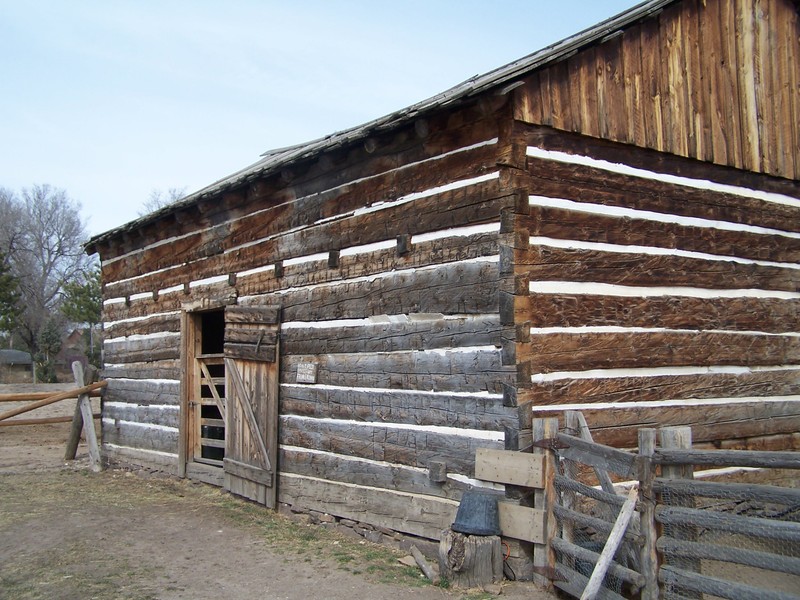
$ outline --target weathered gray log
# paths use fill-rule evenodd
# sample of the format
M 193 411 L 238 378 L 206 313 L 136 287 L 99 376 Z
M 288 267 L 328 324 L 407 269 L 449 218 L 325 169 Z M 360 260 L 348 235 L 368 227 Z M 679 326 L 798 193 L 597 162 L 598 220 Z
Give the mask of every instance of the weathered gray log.
M 366 387 L 434 390 L 435 391 L 502 392 L 502 383 L 512 384 L 516 376 L 516 368 L 502 364 L 500 351 L 477 350 L 468 352 L 412 352 L 335 354 L 325 355 L 298 355 L 284 357 L 281 366 L 281 381 L 295 383 L 298 363 L 315 362 L 318 366 L 316 383 L 350 387 Z
M 177 454 L 179 434 L 178 429 L 159 427 L 152 427 L 147 424 L 133 425 L 121 422 L 115 423 L 102 422 L 102 433 L 104 444 L 109 443 L 136 449 L 149 450 Z
M 109 363 L 147 362 L 157 360 L 164 360 L 177 358 L 180 354 L 180 337 L 175 335 L 142 339 L 124 340 L 104 343 L 104 359 Z
M 300 449 L 281 447 L 279 462 L 282 472 L 296 474 L 339 482 L 451 499 L 457 501 L 461 498 L 463 491 L 470 488 L 469 484 L 463 483 L 457 479 L 449 478 L 444 483 L 432 482 L 428 474 L 419 468 L 386 463 L 381 461 L 367 461 L 343 455 L 324 452 L 310 451 L 306 452 Z
M 692 427 L 663 427 L 658 430 L 661 448 L 665 450 L 692 449 Z M 685 481 L 693 479 L 693 465 L 668 465 L 662 465 L 661 474 L 662 478 Z M 663 529 L 663 533 L 673 538 L 692 542 L 697 541 L 698 535 L 697 528 L 692 525 L 684 525 L 680 527 L 665 525 Z M 701 573 L 701 562 L 697 557 L 671 556 L 665 563 L 680 569 L 697 573 Z M 659 499 L 664 505 L 694 508 L 694 498 L 689 498 L 678 495 L 662 495 Z M 702 596 L 699 592 L 690 590 L 683 594 L 686 600 L 695 599 L 700 600 Z M 670 600 L 676 596 L 672 592 L 664 595 Z
M 488 182 L 462 189 L 443 192 L 378 211 L 349 216 L 314 224 L 314 214 L 318 214 L 320 203 L 339 204 L 328 208 L 329 215 L 341 214 L 341 189 L 335 193 L 315 194 L 307 198 L 299 198 L 293 203 L 303 205 L 301 209 L 287 205 L 270 207 L 267 212 L 259 210 L 230 222 L 195 230 L 190 235 L 169 246 L 170 253 L 163 247 L 137 252 L 128 260 L 111 265 L 109 269 L 109 281 L 142 275 L 170 264 L 193 263 L 182 270 L 181 275 L 193 267 L 199 271 L 197 277 L 203 277 L 222 270 L 220 262 L 239 271 L 252 267 L 250 261 L 269 256 L 274 261 L 332 250 L 345 239 L 354 246 L 385 240 L 387 231 L 414 231 L 418 233 L 485 221 L 498 214 L 502 207 L 513 203 L 512 197 L 502 195 L 496 183 Z M 216 236 L 224 246 L 231 247 L 245 242 L 250 246 L 235 253 L 216 254 L 205 259 L 201 239 Z M 349 185 L 346 194 L 357 188 L 369 188 L 372 193 L 377 193 L 374 182 L 360 181 Z M 423 167 L 420 162 L 414 169 L 426 169 L 428 179 L 432 176 L 440 178 L 439 168 Z M 360 192 L 352 208 L 361 207 L 371 201 Z M 229 213 L 224 215 L 229 219 L 234 216 Z M 392 181 L 393 191 L 398 184 Z
M 118 419 L 124 421 L 130 421 L 144 424 L 164 426 L 177 428 L 179 425 L 179 410 L 178 406 L 156 407 L 149 405 L 142 405 L 132 404 L 124 406 L 114 405 L 109 407 L 107 402 L 103 410 L 103 416 L 110 419 Z
M 333 388 L 282 384 L 280 392 L 281 414 L 311 417 L 399 423 L 421 425 L 451 426 L 471 429 L 494 430 L 516 426 L 518 421 L 517 408 L 504 406 L 501 395 L 488 395 L 477 393 L 473 395 L 436 393 L 411 390 Z
M 157 382 L 142 380 L 128 380 L 110 379 L 104 395 L 106 402 L 114 402 L 129 403 L 135 405 L 179 405 L 179 399 L 180 381 L 163 381 Z
M 653 488 L 653 482 L 655 470 L 652 458 L 656 445 L 656 430 L 652 428 L 639 429 L 638 438 L 639 455 L 638 460 L 638 473 L 640 497 L 640 530 L 644 541 L 640 554 L 640 568 L 645 581 L 641 594 L 641 600 L 655 600 L 659 599 L 658 578 L 658 557 L 656 545 L 657 536 L 655 514 L 656 503 Z
M 780 521 L 755 517 L 746 517 L 700 509 L 659 506 L 656 511 L 656 520 L 665 525 L 693 526 L 725 531 L 739 534 L 795 543 L 800 543 L 800 522 Z
M 662 464 L 684 464 L 710 466 L 730 466 L 768 468 L 800 469 L 800 453 L 788 451 L 757 451 L 723 450 L 702 451 L 698 450 L 658 450 L 654 456 L 656 462 Z
M 439 555 L 440 575 L 454 587 L 463 589 L 480 588 L 500 582 L 503 575 L 502 566 L 503 560 L 500 536 L 489 536 L 467 535 L 447 529 L 442 532 L 439 547 Z
M 440 577 L 435 571 L 427 560 L 416 546 L 412 545 L 410 550 L 417 564 L 425 575 L 433 585 L 438 585 Z
M 569 478 L 560 475 L 556 475 L 555 482 L 557 488 L 571 491 L 618 508 L 622 506 L 625 501 L 625 497 L 615 493 L 612 494 Z
M 482 447 L 502 449 L 504 444 L 503 440 L 489 440 L 460 435 L 455 427 L 451 432 L 432 431 L 421 428 L 399 428 L 387 426 L 382 423 L 371 423 L 357 424 L 316 419 L 305 419 L 289 416 L 282 416 L 280 422 L 280 444 L 286 445 L 418 467 L 426 468 L 431 460 L 446 460 L 450 472 L 471 476 L 474 468 L 474 456 L 477 448 Z
M 373 525 L 430 539 L 438 538 L 443 528 L 454 521 L 458 503 L 451 500 L 431 496 L 396 492 L 393 490 L 339 483 L 322 479 L 310 478 L 279 472 L 278 492 L 280 501 L 357 521 L 362 521 Z
M 577 511 L 568 509 L 557 504 L 553 508 L 554 515 L 560 520 L 568 520 L 580 526 L 592 528 L 604 534 L 608 534 L 611 532 L 613 525 L 607 521 L 581 513 Z M 641 545 L 643 541 L 640 535 L 630 531 L 626 531 L 624 535 L 624 539 L 634 544 Z
M 182 375 L 180 364 L 180 360 L 158 360 L 150 362 L 141 362 L 125 363 L 106 365 L 102 373 L 104 378 L 154 379 L 163 379 L 180 380 Z
M 575 420 L 577 421 L 579 434 L 578 437 L 587 442 L 594 443 L 593 436 L 583 413 L 579 411 L 572 411 L 575 415 Z M 595 465 L 594 470 L 601 486 L 602 490 L 610 494 L 617 494 L 607 470 L 599 467 Z
M 75 458 L 80 439 L 81 432 L 84 426 L 81 406 L 80 402 L 76 402 L 72 419 L 72 423 L 66 446 L 65 455 L 65 460 L 74 460 Z M 90 384 L 96 379 L 98 372 L 96 367 L 91 365 L 84 371 L 80 382 L 76 380 L 76 384 L 83 386 Z M 78 376 L 73 367 L 73 375 L 77 378 Z
M 74 459 L 77 442 L 82 428 L 84 432 L 90 461 L 90 466 L 93 471 L 98 472 L 102 469 L 99 447 L 93 418 L 91 402 L 87 394 L 82 393 L 78 398 L 70 437 L 68 441 L 66 456 L 68 460 Z M 83 383 L 94 378 L 97 370 L 93 367 L 85 373 L 81 363 L 76 361 L 71 364 L 76 385 L 79 386 Z M 80 426 L 76 423 L 79 411 L 82 422 Z
M 765 485 L 759 485 L 740 483 L 721 483 L 708 481 L 690 480 L 666 480 L 657 478 L 654 483 L 654 490 L 662 494 L 669 493 L 678 495 L 733 500 L 746 500 L 756 498 L 762 502 L 789 505 L 800 505 L 800 488 L 793 488 Z
M 659 570 L 659 580 L 666 584 L 693 591 L 733 600 L 739 600 L 743 598 L 757 598 L 761 600 L 797 600 L 797 596 L 793 594 L 761 588 L 712 577 L 678 569 L 674 567 L 664 566 Z
M 559 441 L 570 446 L 559 450 L 559 456 L 608 471 L 611 471 L 625 477 L 631 477 L 635 475 L 636 457 L 632 454 L 593 442 L 588 442 L 576 437 L 561 433 L 557 436 Z
M 657 546 L 658 550 L 667 555 L 733 563 L 800 576 L 800 558 L 753 550 L 728 545 L 681 541 L 665 537 L 658 539 Z
M 581 600 L 594 600 L 596 597 L 615 554 L 621 543 L 624 534 L 633 516 L 637 497 L 638 489 L 632 487 L 607 539 L 587 584 L 581 596 Z
M 589 578 L 561 563 L 556 566 L 556 572 L 560 577 L 553 582 L 554 586 L 564 591 L 574 597 L 579 598 Z M 626 600 L 623 596 L 605 588 L 602 588 L 597 595 L 597 600 Z
M 444 349 L 456 347 L 500 345 L 503 331 L 497 313 L 456 319 L 445 319 L 443 315 L 422 320 L 411 320 L 403 322 L 379 323 L 356 327 L 316 328 L 312 327 L 288 329 L 282 333 L 281 350 L 282 354 L 316 354 L 362 352 L 383 352 L 407 350 Z
M 564 555 L 593 564 L 595 564 L 598 560 L 601 554 L 557 537 L 552 540 L 553 548 L 558 552 Z M 609 566 L 608 570 L 608 574 L 631 584 L 636 590 L 642 587 L 645 581 L 643 576 L 634 570 L 612 562 Z

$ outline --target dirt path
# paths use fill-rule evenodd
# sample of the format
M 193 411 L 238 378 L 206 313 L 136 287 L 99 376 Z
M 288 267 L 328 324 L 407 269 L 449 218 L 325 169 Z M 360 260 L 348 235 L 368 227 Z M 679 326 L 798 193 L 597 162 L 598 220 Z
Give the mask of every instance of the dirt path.
M 232 600 L 256 598 L 353 600 L 362 598 L 395 600 L 399 597 L 421 599 L 490 598 L 489 594 L 457 592 L 429 585 L 416 568 L 404 567 L 392 550 L 320 526 L 298 523 L 202 484 L 139 472 L 111 471 L 95 474 L 88 471 L 85 446 L 79 447 L 79 460 L 66 466 L 62 458 L 69 424 L 52 425 L 0 428 L 0 598 L 19 599 L 221 599 Z M 510 599 L 543 600 L 554 598 L 529 584 L 504 584 L 503 596 Z M 73 404 L 59 403 L 48 412 L 71 414 Z M 2 403 L 0 412 L 10 407 Z

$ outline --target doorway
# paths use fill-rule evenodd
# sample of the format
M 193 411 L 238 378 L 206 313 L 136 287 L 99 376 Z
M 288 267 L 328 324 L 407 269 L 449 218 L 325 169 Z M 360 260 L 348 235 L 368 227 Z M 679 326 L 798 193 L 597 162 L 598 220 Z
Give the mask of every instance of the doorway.
M 187 434 L 186 467 L 188 476 L 221 486 L 223 479 L 222 467 L 225 456 L 226 430 L 226 409 L 227 397 L 224 352 L 225 314 L 223 309 L 188 313 L 186 371 L 185 375 L 187 418 L 186 422 Z

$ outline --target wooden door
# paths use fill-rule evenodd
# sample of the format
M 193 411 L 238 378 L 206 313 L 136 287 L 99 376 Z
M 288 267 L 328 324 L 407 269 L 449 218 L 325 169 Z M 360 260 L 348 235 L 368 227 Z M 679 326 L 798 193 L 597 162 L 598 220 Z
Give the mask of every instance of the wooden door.
M 231 306 L 225 309 L 225 334 L 224 353 L 227 399 L 226 406 L 227 416 L 224 466 L 224 487 L 231 492 L 273 508 L 276 504 L 276 484 L 278 448 L 279 322 L 280 309 L 276 306 L 254 307 Z

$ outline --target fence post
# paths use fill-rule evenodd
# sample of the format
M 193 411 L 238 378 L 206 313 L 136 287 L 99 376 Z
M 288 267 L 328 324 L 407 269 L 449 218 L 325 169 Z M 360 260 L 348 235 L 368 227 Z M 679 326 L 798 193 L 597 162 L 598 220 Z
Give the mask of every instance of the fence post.
M 638 431 L 639 454 L 637 458 L 639 475 L 639 498 L 641 518 L 640 523 L 640 532 L 644 538 L 644 544 L 641 550 L 640 563 L 641 573 L 645 579 L 645 584 L 641 591 L 641 600 L 658 600 L 659 596 L 658 575 L 659 566 L 656 546 L 657 538 L 655 515 L 655 499 L 653 489 L 654 472 L 655 468 L 652 458 L 655 451 L 656 441 L 656 430 L 651 428 L 645 428 Z
M 536 454 L 544 453 L 543 470 L 543 488 L 534 490 L 534 508 L 545 510 L 544 521 L 545 544 L 535 544 L 533 561 L 534 581 L 548 589 L 553 589 L 552 579 L 555 573 L 555 554 L 551 541 L 557 532 L 557 528 L 553 508 L 556 497 L 555 482 L 554 482 L 556 466 L 555 456 L 552 450 L 534 446 L 532 451 Z M 553 418 L 533 419 L 532 428 L 532 436 L 533 442 L 556 438 L 558 431 L 558 418 Z
M 64 458 L 67 460 L 74 460 L 76 456 L 82 430 L 84 425 L 81 406 L 80 397 L 76 401 L 70 433 L 68 439 Z M 97 369 L 91 365 L 82 373 L 78 372 L 73 364 L 73 373 L 77 387 L 82 387 L 93 383 L 97 375 Z
M 665 450 L 692 449 L 692 434 L 691 427 L 664 427 L 659 429 L 660 446 Z M 693 479 L 693 465 L 670 465 L 664 464 L 661 468 L 661 478 L 666 479 Z M 664 525 L 664 534 L 676 540 L 691 541 L 697 541 L 697 529 L 687 525 L 678 526 Z M 699 559 L 690 557 L 665 557 L 665 563 L 689 571 L 701 573 L 701 563 Z M 694 498 L 670 495 L 663 495 L 659 500 L 665 505 L 695 508 Z M 681 590 L 681 598 L 702 598 L 702 593 L 687 590 Z M 665 598 L 675 597 L 667 591 Z
M 565 411 L 564 416 L 565 424 L 565 428 L 568 434 L 578 436 L 580 433 L 580 423 L 578 419 L 578 413 L 575 411 Z M 575 509 L 577 502 L 577 495 L 574 491 L 566 490 L 562 492 L 561 501 L 561 505 L 570 510 Z M 561 523 L 561 536 L 566 542 L 574 543 L 574 524 L 570 521 L 566 520 Z M 574 482 L 577 478 L 577 464 L 571 460 L 567 459 L 562 462 L 564 475 Z M 574 567 L 574 561 L 570 561 L 570 567 Z
M 77 427 L 75 423 L 79 411 L 82 419 L 83 431 L 85 432 L 90 461 L 90 465 L 93 471 L 98 471 L 102 470 L 101 461 L 92 412 L 91 403 L 88 394 L 80 394 L 78 398 L 70 436 L 67 448 L 67 455 L 73 443 L 73 437 Z M 73 374 L 77 385 L 80 386 L 84 379 L 84 372 L 81 362 L 75 361 L 72 365 Z M 79 438 L 81 428 L 77 428 L 77 433 Z M 90 377 L 94 376 L 92 371 Z

